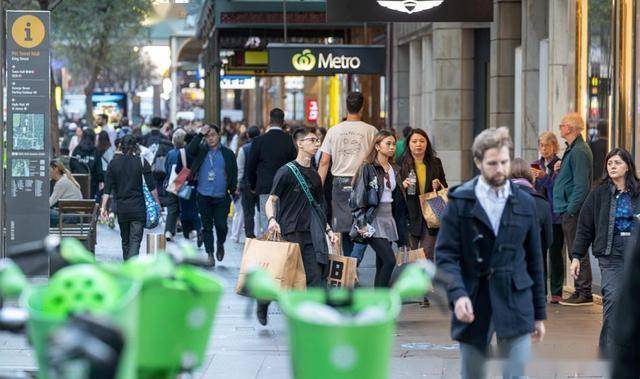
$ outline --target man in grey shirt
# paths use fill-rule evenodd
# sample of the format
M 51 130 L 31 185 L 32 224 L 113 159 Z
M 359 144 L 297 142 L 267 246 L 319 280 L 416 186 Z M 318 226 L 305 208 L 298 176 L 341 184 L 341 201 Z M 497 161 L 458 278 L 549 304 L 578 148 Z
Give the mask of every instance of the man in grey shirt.
M 352 181 L 367 154 L 371 150 L 377 129 L 373 126 L 361 121 L 364 98 L 360 92 L 352 92 L 348 94 L 346 102 L 348 114 L 346 120 L 329 129 L 321 147 L 322 155 L 318 170 L 323 184 L 330 168 L 334 177 L 332 192 L 332 226 L 334 231 L 342 233 L 342 243 L 344 256 L 350 256 L 353 249 L 353 243 L 348 235 L 352 225 L 352 214 L 348 202 L 352 187 Z

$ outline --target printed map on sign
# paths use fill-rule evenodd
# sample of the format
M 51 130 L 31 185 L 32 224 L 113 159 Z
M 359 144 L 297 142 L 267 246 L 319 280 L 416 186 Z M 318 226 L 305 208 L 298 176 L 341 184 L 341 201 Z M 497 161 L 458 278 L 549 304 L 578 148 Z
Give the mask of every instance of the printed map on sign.
M 44 114 L 25 114 L 17 113 L 13 115 L 13 150 L 44 150 Z

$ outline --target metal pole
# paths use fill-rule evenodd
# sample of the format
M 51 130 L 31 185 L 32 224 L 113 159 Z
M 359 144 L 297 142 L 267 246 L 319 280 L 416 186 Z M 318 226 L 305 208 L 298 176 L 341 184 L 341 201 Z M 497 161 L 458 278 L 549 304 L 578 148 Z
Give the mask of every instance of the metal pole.
M 287 13 L 286 4 L 287 0 L 283 0 L 283 13 L 284 33 L 284 43 L 286 44 L 288 40 L 287 20 Z
M 387 56 L 386 79 L 386 85 L 387 99 L 386 103 L 387 111 L 387 120 L 386 124 L 389 129 L 392 127 L 393 123 L 393 59 L 394 45 L 393 28 L 392 23 L 387 23 L 387 39 L 386 43 L 387 47 Z
M 3 107 L 4 101 L 3 90 L 4 86 L 5 52 L 5 40 L 6 36 L 5 27 L 5 14 L 4 1 L 0 1 L 0 31 L 3 35 L 0 39 L 0 159 L 2 163 L 0 166 L 0 257 L 5 258 L 5 241 L 6 243 L 5 224 L 6 209 L 5 206 L 5 195 L 8 191 L 5 191 L 5 161 L 4 156 L 5 152 L 4 143 L 4 116 Z

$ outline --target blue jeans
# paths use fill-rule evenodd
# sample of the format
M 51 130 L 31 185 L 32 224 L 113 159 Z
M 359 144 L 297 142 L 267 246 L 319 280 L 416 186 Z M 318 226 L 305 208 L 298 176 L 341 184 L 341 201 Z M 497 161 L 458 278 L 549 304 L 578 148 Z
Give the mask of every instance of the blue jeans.
M 500 354 L 505 361 L 503 368 L 503 378 L 516 378 L 523 377 L 525 365 L 529 360 L 531 355 L 531 334 L 527 334 L 510 338 L 497 338 L 497 343 Z M 464 379 L 480 379 L 486 377 L 486 363 L 487 359 L 486 355 L 473 345 L 464 343 L 460 343 L 461 361 L 461 377 Z
M 358 266 L 360 264 L 363 259 L 368 244 L 354 243 L 353 248 L 350 256 L 357 259 Z

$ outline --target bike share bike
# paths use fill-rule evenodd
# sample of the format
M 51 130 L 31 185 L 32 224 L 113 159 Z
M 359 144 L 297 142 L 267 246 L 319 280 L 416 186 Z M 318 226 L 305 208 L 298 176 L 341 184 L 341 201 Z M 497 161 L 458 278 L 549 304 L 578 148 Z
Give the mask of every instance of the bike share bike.
M 309 289 L 305 291 L 281 291 L 266 271 L 260 270 L 250 273 L 247 278 L 245 289 L 250 296 L 262 301 L 277 301 L 288 322 L 291 360 L 294 379 L 325 379 L 329 378 L 352 379 L 389 379 L 389 366 L 396 320 L 401 310 L 403 300 L 418 298 L 422 298 L 433 285 L 441 286 L 446 284 L 447 280 L 435 275 L 435 266 L 426 260 L 406 267 L 392 288 L 360 288 L 353 290 L 340 288 L 326 289 Z
M 195 258 L 191 247 L 184 245 L 178 251 L 134 258 L 123 263 L 98 263 L 79 241 L 71 239 L 60 240 L 51 236 L 43 241 L 26 244 L 9 251 L 9 256 L 15 258 L 47 254 L 50 258 L 53 273 L 47 284 L 30 285 L 20 270 L 11 260 L 5 259 L 0 263 L 0 295 L 5 299 L 20 297 L 20 309 L 5 308 L 0 311 L 0 330 L 19 330 L 25 319 L 27 335 L 35 351 L 39 369 L 37 378 L 121 378 L 174 378 L 181 373 L 191 373 L 202 364 L 222 290 L 221 282 L 199 266 L 206 266 L 206 261 Z

